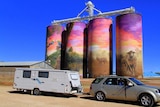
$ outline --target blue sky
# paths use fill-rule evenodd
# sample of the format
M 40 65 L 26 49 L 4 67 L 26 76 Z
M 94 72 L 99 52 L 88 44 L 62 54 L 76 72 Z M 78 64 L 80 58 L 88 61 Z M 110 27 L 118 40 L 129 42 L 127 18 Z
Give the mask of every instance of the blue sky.
M 51 24 L 51 21 L 65 19 L 75 17 L 85 8 L 85 4 L 88 0 L 43 0 L 2 0 L 0 3 L 0 57 L 0 61 L 41 61 L 45 60 L 45 54 L 46 32 L 46 27 Z M 159 12 L 160 8 L 160 0 L 148 0 L 144 2 L 143 0 L 91 0 L 97 9 L 101 10 L 103 12 L 127 8 L 132 6 L 135 7 L 136 11 L 142 15 L 143 27 L 143 50 L 144 72 L 156 72 L 160 71 L 160 44 L 159 46 L 160 40 L 160 16 Z

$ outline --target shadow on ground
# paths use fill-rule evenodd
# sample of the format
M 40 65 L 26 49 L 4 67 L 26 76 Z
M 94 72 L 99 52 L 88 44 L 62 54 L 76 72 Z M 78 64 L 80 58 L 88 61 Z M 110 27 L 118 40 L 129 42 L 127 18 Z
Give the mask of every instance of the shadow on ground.
M 37 96 L 43 96 L 56 97 L 68 98 L 73 97 L 77 97 L 77 95 L 69 94 L 56 93 L 50 92 L 41 92 L 41 94 L 39 95 L 34 95 Z M 25 92 L 21 91 L 8 91 L 9 93 L 16 94 L 24 94 L 31 95 L 31 92 L 29 91 Z
M 43 96 L 56 97 L 67 98 L 76 97 L 88 100 L 97 101 L 96 99 L 87 93 L 81 94 L 75 94 L 77 95 L 69 94 L 55 93 L 47 92 L 41 92 L 41 94 L 37 96 Z M 103 102 L 120 103 L 118 104 L 122 103 L 120 104 L 134 105 L 139 106 L 139 103 L 137 102 L 125 101 L 115 100 L 107 99 Z M 29 91 L 25 92 L 21 91 L 8 91 L 9 93 L 16 94 L 25 94 L 23 95 L 27 94 L 25 95 L 31 95 L 31 92 Z M 154 106 L 155 107 L 160 107 L 160 103 L 159 103 Z
M 119 103 L 120 105 L 120 103 L 123 104 L 132 105 L 139 106 L 141 105 L 137 102 L 125 101 L 115 100 L 107 99 L 103 102 Z M 89 95 L 87 95 L 80 97 L 80 98 L 84 99 L 97 101 L 95 98 Z M 154 107 L 160 107 L 160 103 L 156 104 L 155 103 Z

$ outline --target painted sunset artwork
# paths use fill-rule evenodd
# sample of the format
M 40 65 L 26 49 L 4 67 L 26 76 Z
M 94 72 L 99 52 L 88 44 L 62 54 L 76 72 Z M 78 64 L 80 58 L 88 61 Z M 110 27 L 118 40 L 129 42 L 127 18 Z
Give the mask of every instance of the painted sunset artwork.
M 111 29 L 112 21 L 111 19 L 103 18 L 97 18 L 90 21 L 88 27 L 88 70 L 90 74 L 91 77 L 95 77 L 105 75 L 109 75 L 110 73 L 110 59 L 111 55 L 110 51 L 111 37 Z
M 132 76 L 141 78 L 143 73 L 142 70 L 143 70 L 142 61 L 142 18 L 140 14 L 132 13 L 131 14 L 127 14 L 118 16 L 116 18 L 116 67 L 117 75 L 121 75 Z
M 83 62 L 84 46 L 84 29 L 86 28 L 86 24 L 82 22 L 71 22 L 73 23 L 69 23 L 67 27 L 67 37 L 66 52 L 66 68 L 73 70 L 79 71 L 81 75 L 83 71 Z
M 61 61 L 60 63 L 61 57 L 61 38 L 62 40 L 61 36 L 63 31 L 63 27 L 59 25 L 50 25 L 52 26 L 48 26 L 47 29 L 47 46 L 46 50 L 47 48 L 46 52 L 47 50 L 46 54 L 47 53 L 46 57 L 48 57 L 45 59 L 49 60 L 50 65 L 54 68 L 56 69 L 60 69 L 60 65 Z

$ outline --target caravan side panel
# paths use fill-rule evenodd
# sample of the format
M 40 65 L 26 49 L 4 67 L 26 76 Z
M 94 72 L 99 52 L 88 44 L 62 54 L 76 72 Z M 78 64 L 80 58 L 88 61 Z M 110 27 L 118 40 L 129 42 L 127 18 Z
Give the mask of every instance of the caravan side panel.
M 72 93 L 72 91 L 78 90 L 78 86 L 80 86 L 80 80 L 78 72 L 71 72 L 66 70 L 62 70 L 44 69 L 38 69 L 22 68 L 18 68 L 17 70 L 16 68 L 15 74 L 13 88 L 20 90 L 30 90 L 39 89 L 41 91 L 48 92 L 65 93 Z M 79 91 L 75 91 L 77 92 Z
M 65 82 L 64 72 L 56 72 L 52 71 L 50 72 L 44 71 L 46 72 L 42 71 L 39 71 L 38 77 L 39 83 L 39 89 L 42 91 L 53 92 L 64 93 L 65 87 L 64 88 Z M 45 75 L 49 75 L 45 77 L 46 76 L 43 76 L 43 73 L 49 73 Z
M 14 83 L 13 87 L 17 89 L 22 89 L 23 90 L 24 89 L 29 90 L 33 89 L 34 86 L 32 78 L 32 71 L 30 70 L 25 70 L 17 69 L 15 72 Z

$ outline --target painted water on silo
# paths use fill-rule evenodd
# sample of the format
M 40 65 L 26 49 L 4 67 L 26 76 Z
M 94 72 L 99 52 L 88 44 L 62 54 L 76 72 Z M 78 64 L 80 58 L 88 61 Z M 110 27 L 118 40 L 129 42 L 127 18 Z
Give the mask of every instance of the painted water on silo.
M 136 77 L 138 78 L 142 78 L 143 76 L 143 68 L 142 44 L 142 17 L 140 14 L 134 13 L 129 13 L 131 14 L 126 14 L 117 16 L 116 19 L 116 69 L 117 75 L 128 76 Z
M 47 29 L 47 34 L 46 49 L 46 61 L 48 61 L 51 65 L 52 67 L 56 69 L 60 69 L 61 65 L 61 42 L 62 36 L 61 36 L 63 31 L 63 27 L 59 25 L 50 25 L 52 26 L 48 26 Z
M 66 55 L 66 67 L 67 69 L 79 71 L 79 72 L 82 76 L 83 70 L 83 64 L 84 48 L 84 29 L 86 28 L 86 24 L 82 22 L 72 22 L 68 24 L 67 25 L 67 39 L 66 52 L 65 57 Z
M 89 77 L 96 77 L 104 75 L 110 75 L 111 71 L 111 59 L 110 61 L 111 55 L 111 39 L 112 33 L 111 31 L 112 21 L 111 19 L 103 18 L 97 18 L 90 21 L 88 27 L 88 67 Z

